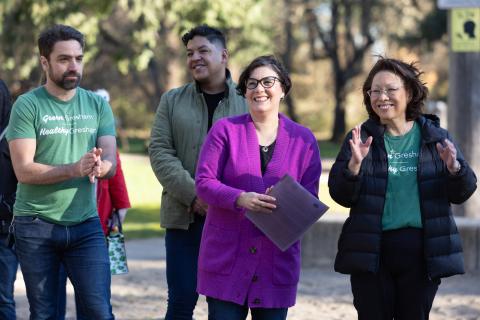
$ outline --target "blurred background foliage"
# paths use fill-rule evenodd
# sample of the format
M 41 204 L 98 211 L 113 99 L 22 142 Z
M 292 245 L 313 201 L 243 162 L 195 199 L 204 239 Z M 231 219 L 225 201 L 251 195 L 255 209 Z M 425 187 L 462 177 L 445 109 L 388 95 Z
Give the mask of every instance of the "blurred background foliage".
M 197 24 L 205 23 L 220 28 L 227 36 L 230 55 L 230 68 L 235 79 L 250 60 L 258 55 L 272 53 L 280 57 L 291 72 L 294 88 L 291 95 L 285 102 L 284 111 L 292 118 L 312 128 L 319 138 L 338 142 L 351 127 L 366 118 L 362 100 L 361 87 L 365 74 L 378 55 L 419 61 L 431 92 L 431 99 L 445 100 L 447 92 L 447 57 L 446 14 L 435 7 L 435 0 L 228 0 L 27 0 L 0 0 L 0 77 L 9 85 L 14 97 L 41 84 L 42 74 L 38 62 L 36 39 L 44 28 L 55 23 L 69 24 L 86 34 L 85 67 L 82 86 L 88 89 L 106 88 L 111 94 L 111 103 L 120 125 L 120 143 L 125 150 L 144 152 L 154 113 L 162 93 L 189 80 L 185 65 L 185 51 L 180 39 L 182 34 Z

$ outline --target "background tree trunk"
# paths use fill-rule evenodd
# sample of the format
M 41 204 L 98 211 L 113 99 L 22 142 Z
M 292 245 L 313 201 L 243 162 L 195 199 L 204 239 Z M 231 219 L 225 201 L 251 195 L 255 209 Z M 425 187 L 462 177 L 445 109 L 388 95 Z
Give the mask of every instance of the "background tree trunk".
M 292 32 L 292 23 L 291 18 L 293 14 L 292 1 L 290 0 L 284 0 L 285 10 L 284 24 L 285 30 L 285 47 L 282 56 L 283 63 L 286 68 L 291 75 L 292 71 L 292 59 L 294 48 L 294 43 L 295 41 Z M 291 95 L 287 95 L 285 99 L 285 103 L 287 107 L 287 113 L 290 119 L 297 122 L 298 120 L 295 109 L 295 105 Z
M 369 52 L 371 46 L 374 42 L 373 35 L 369 32 L 373 23 L 371 13 L 375 1 L 371 0 L 352 1 L 348 0 L 331 0 L 329 9 L 331 22 L 328 27 L 322 26 L 315 10 L 319 7 L 319 2 L 310 0 L 303 0 L 305 20 L 307 27 L 312 60 L 329 59 L 331 63 L 334 81 L 334 94 L 335 102 L 333 131 L 330 140 L 334 142 L 340 142 L 344 137 L 346 130 L 346 108 L 345 104 L 347 93 L 347 86 L 354 78 L 362 73 L 362 64 L 364 56 Z M 320 42 L 322 47 L 317 46 Z
M 334 93 L 335 99 L 334 120 L 331 141 L 336 142 L 341 142 L 344 138 L 346 130 L 346 125 L 345 104 L 346 96 L 345 89 L 346 83 L 342 80 L 343 76 L 343 70 L 336 70 L 335 73 Z

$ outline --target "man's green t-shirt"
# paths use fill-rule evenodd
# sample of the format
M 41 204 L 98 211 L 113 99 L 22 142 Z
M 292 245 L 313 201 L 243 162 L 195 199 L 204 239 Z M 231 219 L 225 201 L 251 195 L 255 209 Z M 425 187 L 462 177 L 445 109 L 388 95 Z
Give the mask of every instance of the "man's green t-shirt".
M 421 133 L 418 125 L 415 121 L 412 129 L 406 134 L 402 136 L 392 136 L 386 133 L 384 139 L 388 160 L 388 179 L 386 196 L 382 220 L 382 226 L 384 231 L 398 229 L 408 227 L 422 228 L 421 213 L 417 177 L 417 172 L 421 138 Z
M 98 137 L 103 136 L 115 136 L 114 118 L 110 107 L 104 99 L 94 93 L 77 87 L 75 96 L 68 101 L 62 101 L 49 94 L 44 87 L 39 87 L 19 97 L 13 106 L 7 134 L 7 141 L 21 138 L 36 139 L 35 162 L 55 166 L 75 163 L 86 153 L 96 146 Z M 49 221 L 65 225 L 77 224 L 97 215 L 95 192 L 95 185 L 90 183 L 88 177 L 83 177 L 52 184 L 37 185 L 18 183 L 16 201 L 14 207 L 14 214 L 18 216 L 25 216 L 36 215 Z

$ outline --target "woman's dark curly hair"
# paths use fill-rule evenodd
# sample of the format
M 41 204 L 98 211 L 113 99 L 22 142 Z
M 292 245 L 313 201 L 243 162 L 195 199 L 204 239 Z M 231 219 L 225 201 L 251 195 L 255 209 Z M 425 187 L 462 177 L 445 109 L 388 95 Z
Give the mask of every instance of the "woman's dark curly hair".
M 406 116 L 406 120 L 410 121 L 418 118 L 422 113 L 423 108 L 428 95 L 428 89 L 419 77 L 424 73 L 418 69 L 415 61 L 409 64 L 399 60 L 386 58 L 380 56 L 379 59 L 370 71 L 363 85 L 362 91 L 363 93 L 363 100 L 370 118 L 378 121 L 380 120 L 378 116 L 374 111 L 371 104 L 369 96 L 367 92 L 371 89 L 372 81 L 376 74 L 382 71 L 389 71 L 401 78 L 405 89 L 411 98 L 407 103 Z
M 241 74 L 239 78 L 238 84 L 236 88 L 237 93 L 245 98 L 246 89 L 247 91 L 246 84 L 247 80 L 249 79 L 251 74 L 256 68 L 264 66 L 270 67 L 277 74 L 279 78 L 285 95 L 288 94 L 292 86 L 291 80 L 288 72 L 284 66 L 272 55 L 268 55 L 264 56 L 260 56 L 254 59 L 244 70 Z

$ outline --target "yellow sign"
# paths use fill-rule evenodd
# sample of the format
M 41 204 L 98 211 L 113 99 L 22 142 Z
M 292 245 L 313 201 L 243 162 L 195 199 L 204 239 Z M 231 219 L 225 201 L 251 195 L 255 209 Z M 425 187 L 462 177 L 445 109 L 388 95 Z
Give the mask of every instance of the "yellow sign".
M 453 52 L 480 52 L 480 8 L 471 8 L 465 9 L 451 9 L 451 43 Z

